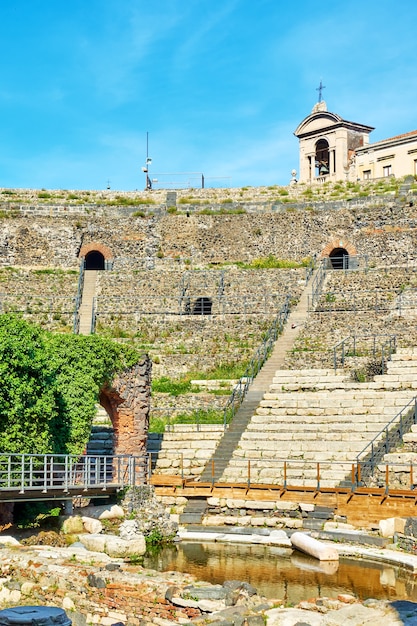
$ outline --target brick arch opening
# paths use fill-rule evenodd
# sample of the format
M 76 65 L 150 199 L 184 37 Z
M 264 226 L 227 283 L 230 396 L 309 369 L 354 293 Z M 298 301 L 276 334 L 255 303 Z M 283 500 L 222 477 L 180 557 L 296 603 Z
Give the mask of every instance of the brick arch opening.
M 113 254 L 109 247 L 103 244 L 91 242 L 93 243 L 86 244 L 81 247 L 79 254 L 79 258 L 85 258 L 85 270 L 104 270 L 113 261 Z
M 347 269 L 349 265 L 349 257 L 357 255 L 357 250 L 351 243 L 343 239 L 334 239 L 326 245 L 321 254 L 322 258 L 329 257 L 329 266 L 335 269 Z

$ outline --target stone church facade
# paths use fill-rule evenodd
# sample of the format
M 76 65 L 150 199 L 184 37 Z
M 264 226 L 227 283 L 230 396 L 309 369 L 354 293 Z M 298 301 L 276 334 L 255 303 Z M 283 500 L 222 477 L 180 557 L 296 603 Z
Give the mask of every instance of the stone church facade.
M 368 137 L 374 128 L 366 125 L 345 120 L 335 113 L 329 112 L 324 101 L 320 101 L 314 106 L 312 111 L 298 126 L 294 134 L 299 140 L 300 167 L 298 180 L 302 183 L 312 184 L 345 180 L 351 181 L 376 179 L 393 176 L 398 178 L 408 175 L 417 175 L 417 130 L 371 144 Z

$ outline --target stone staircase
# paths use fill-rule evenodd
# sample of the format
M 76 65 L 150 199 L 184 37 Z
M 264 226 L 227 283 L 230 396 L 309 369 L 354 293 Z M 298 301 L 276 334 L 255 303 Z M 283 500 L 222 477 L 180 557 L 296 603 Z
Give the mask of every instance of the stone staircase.
M 282 333 L 277 339 L 270 357 L 264 364 L 253 381 L 242 403 L 209 462 L 202 473 L 201 480 L 219 480 L 228 464 L 239 441 L 246 429 L 250 420 L 269 385 L 277 369 L 283 365 L 286 352 L 292 347 L 293 343 L 308 315 L 308 289 L 305 288 L 297 304 L 291 312 Z M 213 461 L 214 463 L 214 474 L 213 471 Z
M 300 330 L 308 315 L 308 289 L 304 288 L 296 307 L 292 310 L 284 327 L 283 332 L 276 341 L 272 352 L 269 358 L 265 363 L 252 383 L 242 403 L 229 426 L 220 441 L 213 455 L 206 465 L 201 475 L 201 481 L 218 481 L 224 474 L 242 437 L 272 378 L 277 368 L 283 365 L 286 352 L 291 348 Z M 181 523 L 201 523 L 201 515 L 198 520 L 198 499 L 190 499 L 180 520 Z M 184 521 L 192 514 L 193 522 Z
M 114 451 L 114 431 L 109 417 L 104 408 L 97 404 L 97 411 L 93 421 L 93 425 L 91 431 L 90 438 L 88 442 L 86 450 L 87 454 L 102 456 L 112 455 Z
M 277 461 L 291 458 L 294 462 L 287 465 L 287 482 L 297 485 L 313 484 L 317 476 L 316 462 L 320 463 L 320 486 L 335 486 L 345 480 L 357 455 L 416 394 L 417 384 L 417 353 L 399 350 L 388 364 L 387 374 L 375 376 L 372 382 L 362 383 L 352 381 L 343 371 L 325 370 L 278 370 L 268 392 L 264 396 L 244 433 L 232 458 L 221 479 L 228 482 L 241 482 L 247 474 L 248 460 L 252 463 L 252 481 L 257 482 L 279 484 L 283 479 L 282 464 Z
M 84 281 L 83 290 L 79 312 L 79 334 L 83 334 L 86 335 L 91 334 L 92 328 L 92 324 L 93 304 L 96 291 L 96 285 L 98 270 L 86 270 L 84 273 Z
M 241 438 L 242 434 L 246 429 L 258 405 L 262 398 L 262 393 L 258 391 L 249 391 L 246 396 L 233 420 L 220 441 L 213 455 L 201 474 L 201 481 L 218 481 L 225 470 Z

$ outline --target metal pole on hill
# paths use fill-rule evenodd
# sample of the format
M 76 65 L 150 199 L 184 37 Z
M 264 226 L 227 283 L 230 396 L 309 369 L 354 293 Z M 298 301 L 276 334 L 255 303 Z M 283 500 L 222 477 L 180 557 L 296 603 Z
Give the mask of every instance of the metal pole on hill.
M 149 156 L 149 149 L 148 151 L 149 143 L 149 132 L 147 132 L 146 135 L 146 160 L 145 165 L 146 166 L 142 167 L 142 171 L 145 173 L 146 179 L 145 186 L 145 190 L 151 190 L 152 188 L 152 182 L 149 176 L 149 167 L 152 162 L 152 160 Z

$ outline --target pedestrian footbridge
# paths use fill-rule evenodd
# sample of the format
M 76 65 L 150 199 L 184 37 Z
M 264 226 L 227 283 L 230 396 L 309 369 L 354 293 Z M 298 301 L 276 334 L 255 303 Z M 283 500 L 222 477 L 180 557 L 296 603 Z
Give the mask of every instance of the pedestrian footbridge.
M 1 453 L 0 458 L 0 501 L 9 502 L 36 500 L 69 499 L 75 496 L 91 497 L 96 496 L 107 496 L 129 486 L 136 486 L 146 483 L 146 458 L 129 455 L 100 456 L 94 455 L 59 455 L 13 454 Z

